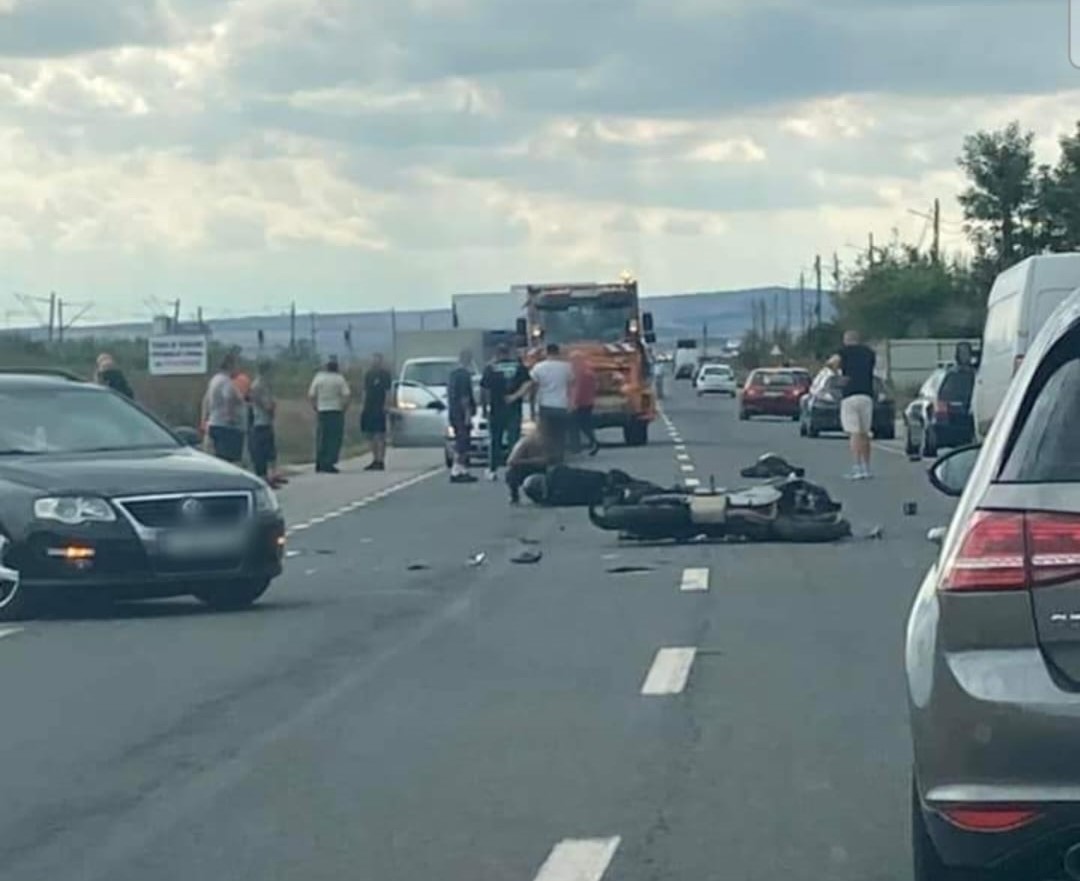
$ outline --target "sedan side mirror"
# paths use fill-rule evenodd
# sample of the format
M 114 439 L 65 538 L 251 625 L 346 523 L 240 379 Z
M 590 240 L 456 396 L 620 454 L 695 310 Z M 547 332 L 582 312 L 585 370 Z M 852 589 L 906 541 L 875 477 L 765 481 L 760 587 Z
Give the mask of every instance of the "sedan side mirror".
M 426 406 L 426 408 L 434 411 L 441 412 L 447 409 L 446 405 L 440 400 L 436 399 L 429 402 Z
M 931 484 L 938 490 L 949 497 L 959 497 L 963 492 L 979 458 L 981 446 L 975 445 L 955 450 L 940 458 L 929 468 L 929 477 Z

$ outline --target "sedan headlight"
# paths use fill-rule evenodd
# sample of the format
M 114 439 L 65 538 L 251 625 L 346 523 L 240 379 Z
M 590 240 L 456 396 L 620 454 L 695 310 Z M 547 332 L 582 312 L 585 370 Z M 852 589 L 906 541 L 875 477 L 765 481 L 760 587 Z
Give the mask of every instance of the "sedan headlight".
M 115 511 L 105 499 L 96 497 L 65 496 L 63 497 L 49 497 L 37 499 L 34 504 L 34 515 L 36 519 L 55 521 L 69 525 L 78 525 L 91 522 L 112 522 L 116 520 Z
M 258 513 L 277 513 L 280 509 L 280 504 L 276 494 L 269 486 L 261 486 L 254 492 L 255 508 Z

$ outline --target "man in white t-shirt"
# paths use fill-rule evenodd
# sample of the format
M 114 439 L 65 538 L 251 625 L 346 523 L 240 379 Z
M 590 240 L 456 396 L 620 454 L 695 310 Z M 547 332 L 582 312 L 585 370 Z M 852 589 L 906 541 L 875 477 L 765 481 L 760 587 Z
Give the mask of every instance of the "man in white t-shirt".
M 351 392 L 349 385 L 340 372 L 339 362 L 335 356 L 330 356 L 324 369 L 316 374 L 309 389 L 309 398 L 317 417 L 316 440 L 316 473 L 338 474 L 337 466 L 344 437 L 344 415 L 350 402 Z
M 558 344 L 548 344 L 546 351 L 546 358 L 530 370 L 530 385 L 521 392 L 534 394 L 539 417 L 539 427 L 556 461 L 561 460 L 570 427 L 570 400 L 573 372 L 569 363 L 562 359 Z

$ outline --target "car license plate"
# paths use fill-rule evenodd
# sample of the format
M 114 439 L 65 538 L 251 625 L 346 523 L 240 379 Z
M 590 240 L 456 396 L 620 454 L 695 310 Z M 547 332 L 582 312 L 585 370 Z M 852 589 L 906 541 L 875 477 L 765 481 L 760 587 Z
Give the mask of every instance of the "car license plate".
M 190 557 L 201 556 L 210 557 L 237 552 L 243 545 L 243 534 L 232 530 L 217 530 L 213 531 L 197 530 L 186 530 L 168 533 L 163 536 L 162 543 L 164 550 L 172 556 Z
M 765 393 L 765 397 L 770 398 L 778 398 L 783 397 L 783 392 L 770 391 Z

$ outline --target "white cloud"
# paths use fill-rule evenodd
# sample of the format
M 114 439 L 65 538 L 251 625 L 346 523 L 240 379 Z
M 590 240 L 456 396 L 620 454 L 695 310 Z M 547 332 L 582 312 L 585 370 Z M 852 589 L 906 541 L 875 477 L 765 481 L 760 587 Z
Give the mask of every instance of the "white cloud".
M 669 291 L 792 281 L 813 255 L 900 231 L 917 239 L 924 223 L 909 213 L 941 197 L 949 220 L 960 218 L 953 198 L 964 183 L 954 161 L 965 133 L 1017 119 L 1037 132 L 1040 157 L 1048 161 L 1080 115 L 1080 84 L 1065 57 L 1052 58 L 1054 4 L 1031 1 L 1022 12 L 1000 3 L 904 4 L 897 0 L 757 0 L 598 0 L 594 3 L 478 0 L 120 0 L 93 7 L 67 0 L 0 0 L 0 254 L 14 286 L 94 285 L 100 313 L 143 287 L 171 296 L 224 287 L 259 304 L 317 289 L 328 307 L 440 302 L 453 289 L 494 287 L 554 274 L 604 278 L 631 265 L 649 289 Z M 963 46 L 938 32 L 963 18 L 972 28 Z M 1031 39 L 1016 47 L 1012 24 L 1023 19 Z M 369 300 L 354 300 L 358 278 Z

